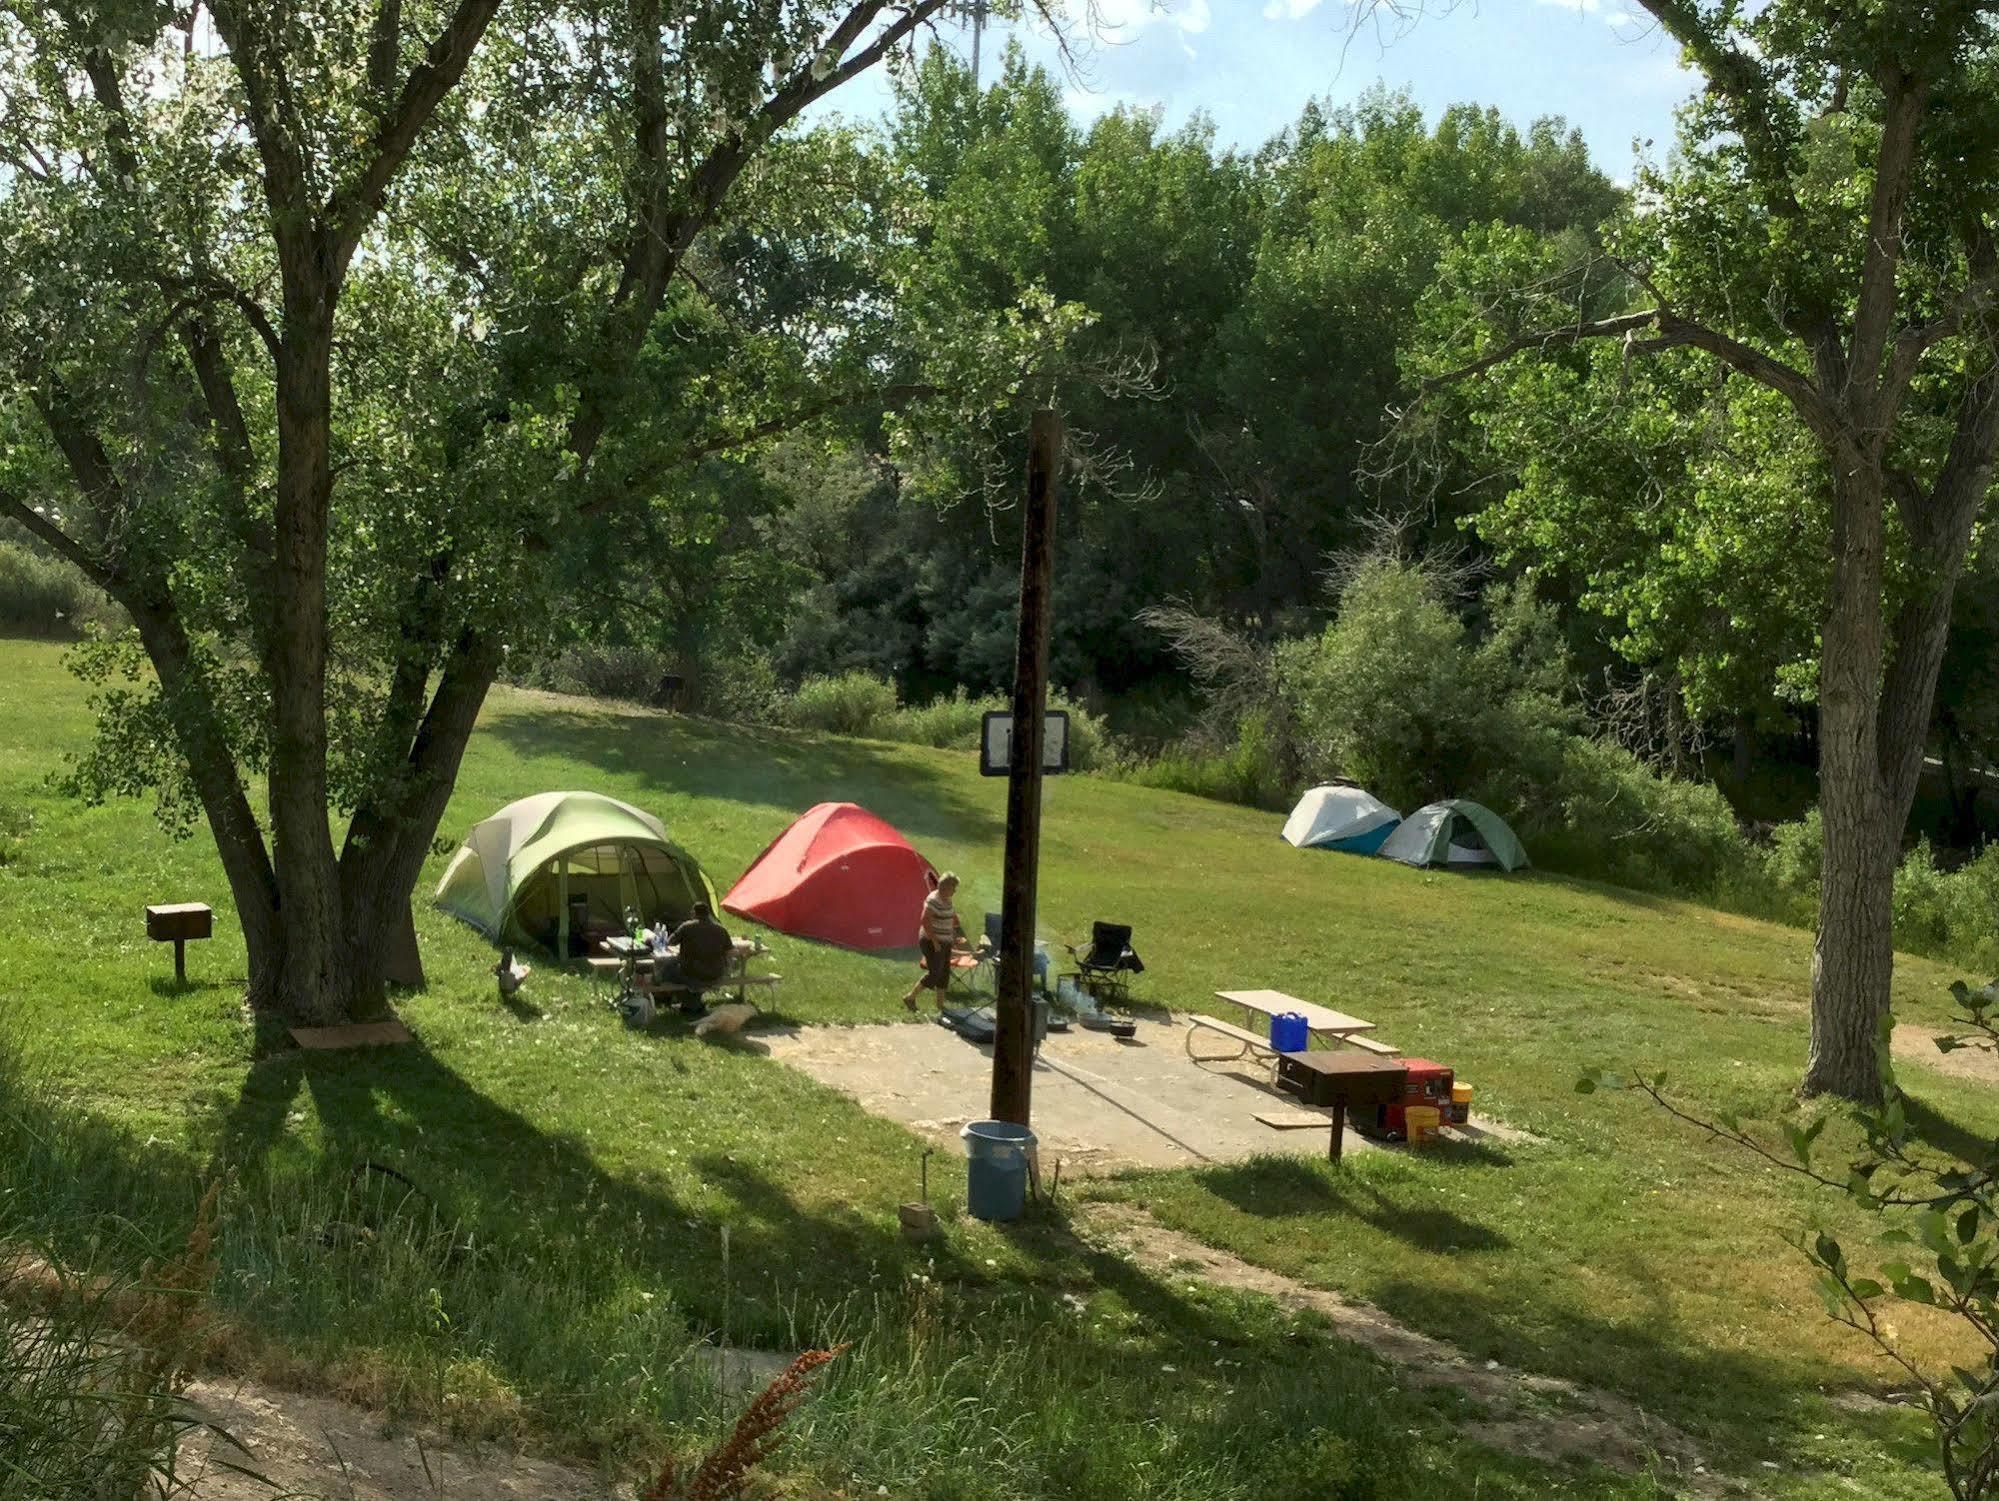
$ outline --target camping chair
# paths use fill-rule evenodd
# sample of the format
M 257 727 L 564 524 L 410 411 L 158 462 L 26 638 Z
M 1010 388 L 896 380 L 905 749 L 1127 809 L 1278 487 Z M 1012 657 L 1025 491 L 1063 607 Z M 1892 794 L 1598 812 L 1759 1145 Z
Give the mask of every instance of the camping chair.
M 1100 1002 L 1109 1001 L 1123 1003 L 1129 1000 L 1129 975 L 1144 972 L 1144 965 L 1130 945 L 1131 926 L 1098 921 L 1093 923 L 1091 941 L 1087 949 L 1065 944 L 1077 969 L 1078 984 Z
M 1001 913 L 987 912 L 984 918 L 984 933 L 974 952 L 977 966 L 976 976 L 984 989 L 996 995 L 998 989 L 999 963 L 1003 929 Z M 1045 994 L 1048 990 L 1048 957 L 1043 946 L 1036 944 L 1032 952 L 1033 986 Z

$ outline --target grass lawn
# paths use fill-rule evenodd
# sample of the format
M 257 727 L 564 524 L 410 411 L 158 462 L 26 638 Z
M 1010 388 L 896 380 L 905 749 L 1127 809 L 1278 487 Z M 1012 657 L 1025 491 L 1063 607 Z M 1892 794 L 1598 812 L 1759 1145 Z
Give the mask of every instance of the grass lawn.
M 431 988 L 399 1004 L 418 1047 L 251 1063 L 226 886 L 203 837 L 171 842 L 138 802 L 87 810 L 48 791 L 44 778 L 89 731 L 83 696 L 47 643 L 0 642 L 0 1133 L 0 1233 L 46 1239 L 74 1256 L 130 1261 L 173 1243 L 206 1175 L 228 1174 L 220 1300 L 233 1322 L 221 1360 L 612 1464 L 712 1436 L 731 1411 L 686 1351 L 697 1338 L 776 1348 L 855 1339 L 784 1463 L 819 1492 L 930 1497 L 1653 1496 L 1650 1481 L 1534 1467 L 1463 1443 L 1453 1398 L 1404 1391 L 1389 1369 L 1250 1298 L 1152 1277 L 1047 1222 L 1005 1233 L 961 1219 L 931 1252 L 898 1239 L 893 1206 L 914 1194 L 919 1143 L 782 1065 L 661 1030 L 627 1032 L 588 979 L 539 968 L 518 1011 L 494 999 L 485 944 L 437 913 L 418 911 Z M 1147 999 L 1196 1008 L 1218 987 L 1268 984 L 1364 1014 L 1407 1051 L 1444 1059 L 1478 1087 L 1478 1108 L 1544 1138 L 1542 1145 L 1357 1156 L 1340 1169 L 1291 1160 L 1129 1177 L 1086 1187 L 1261 1264 L 1365 1299 L 1482 1357 L 1614 1390 L 1690 1431 L 1722 1470 L 1773 1496 L 1938 1497 L 1916 1424 L 1850 1394 L 1887 1389 L 1888 1373 L 1825 1320 L 1789 1236 L 1844 1207 L 1714 1149 L 1634 1099 L 1572 1092 L 1581 1067 L 1641 1062 L 1705 1108 L 1784 1114 L 1804 1057 L 1808 936 L 1686 905 L 1555 877 L 1465 878 L 1283 847 L 1271 815 L 1079 776 L 1051 786 L 1044 837 L 1043 930 L 1073 937 L 1098 916 L 1135 924 Z M 723 888 L 798 810 L 827 797 L 863 802 L 965 878 L 964 912 L 997 907 L 1003 792 L 964 754 L 723 727 L 539 695 L 501 691 L 488 707 L 444 827 L 451 839 L 505 801 L 551 787 L 599 789 L 656 811 Z M 910 969 L 778 937 L 782 1011 L 799 1021 L 896 1021 Z M 1999 1134 L 1999 1093 L 1910 1068 L 1922 1130 L 1945 1147 Z M 173 986 L 170 951 L 145 942 L 139 908 L 155 900 L 208 900 L 219 937 L 190 951 L 190 988 Z M 1897 972 L 1900 1015 L 1938 1022 L 1950 972 L 1908 959 Z M 1937 1351 L 1940 1331 L 1911 1317 L 1904 1340 Z M 962 1168 L 943 1164 L 944 1200 L 962 1201 Z

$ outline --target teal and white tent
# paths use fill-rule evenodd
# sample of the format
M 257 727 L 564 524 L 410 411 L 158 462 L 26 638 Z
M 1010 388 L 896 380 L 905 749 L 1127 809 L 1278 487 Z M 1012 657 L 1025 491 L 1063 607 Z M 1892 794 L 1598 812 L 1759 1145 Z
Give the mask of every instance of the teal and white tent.
M 1360 788 L 1347 784 L 1318 786 L 1304 793 L 1282 828 L 1281 837 L 1298 848 L 1325 848 L 1360 854 L 1375 854 L 1401 820 L 1400 814 Z
M 1459 868 L 1494 866 L 1509 872 L 1529 864 L 1527 853 L 1516 835 L 1498 814 L 1478 803 L 1461 799 L 1432 803 L 1406 817 L 1379 848 L 1380 856 L 1414 866 L 1444 865 Z

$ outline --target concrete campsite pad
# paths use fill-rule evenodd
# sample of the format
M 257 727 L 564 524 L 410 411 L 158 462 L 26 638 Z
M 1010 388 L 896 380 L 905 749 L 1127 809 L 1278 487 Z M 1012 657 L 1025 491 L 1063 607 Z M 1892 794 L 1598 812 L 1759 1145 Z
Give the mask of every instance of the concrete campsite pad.
M 1260 1113 L 1290 1122 L 1301 1113 L 1295 1101 L 1269 1087 L 1270 1069 L 1248 1061 L 1197 1065 L 1185 1053 L 1185 1024 L 1140 1018 L 1130 1042 L 1078 1028 L 1048 1037 L 1033 1075 L 1033 1120 L 1045 1169 L 1059 1158 L 1065 1173 L 1105 1173 L 1123 1169 L 1197 1166 L 1271 1153 L 1324 1158 L 1329 1129 L 1276 1129 L 1256 1119 Z M 853 1097 L 868 1112 L 893 1119 L 956 1151 L 958 1131 L 967 1121 L 986 1117 L 993 1052 L 927 1020 L 921 1024 L 819 1027 L 754 1032 L 772 1056 Z M 1348 1152 L 1381 1149 L 1350 1129 L 1345 1139 Z

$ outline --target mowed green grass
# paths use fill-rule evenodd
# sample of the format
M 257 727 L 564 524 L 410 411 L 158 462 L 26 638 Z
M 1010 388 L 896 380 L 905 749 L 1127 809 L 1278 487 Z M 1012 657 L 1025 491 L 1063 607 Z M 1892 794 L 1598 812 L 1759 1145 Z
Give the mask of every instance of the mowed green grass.
M 1311 1495 L 1650 1495 L 1643 1482 L 1536 1470 L 1461 1443 L 1449 1400 L 1408 1396 L 1386 1371 L 1245 1299 L 1149 1278 L 1048 1223 L 1005 1234 L 958 1218 L 962 1167 L 933 1160 L 932 1186 L 954 1224 L 935 1252 L 903 1245 L 893 1207 L 916 1190 L 917 1141 L 767 1058 L 620 1026 L 589 979 L 539 968 L 518 1012 L 494 998 L 484 943 L 434 912 L 418 911 L 431 988 L 398 1004 L 420 1047 L 251 1065 L 226 888 L 202 837 L 172 843 L 138 803 L 86 810 L 48 792 L 43 779 L 89 732 L 83 696 L 47 644 L 0 642 L 0 832 L 18 826 L 0 877 L 0 1018 L 41 1084 L 9 1093 L 18 1150 L 0 1178 L 70 1250 L 158 1248 L 185 1223 L 195 1181 L 213 1171 L 232 1178 L 223 1301 L 242 1331 L 229 1359 L 344 1387 L 377 1401 L 610 1459 L 713 1431 L 728 1407 L 683 1356 L 695 1336 L 786 1348 L 820 1338 L 861 1340 L 791 1462 L 821 1485 L 940 1496 L 1283 1495 L 1293 1473 L 1265 1451 L 1318 1443 Z M 1825 1322 L 1789 1236 L 1820 1220 L 1855 1240 L 1841 1205 L 1706 1143 L 1633 1099 L 1573 1093 L 1582 1067 L 1641 1063 L 1705 1109 L 1784 1115 L 1804 1056 L 1808 935 L 1649 897 L 1552 877 L 1466 878 L 1284 847 L 1271 815 L 1079 776 L 1050 786 L 1044 835 L 1042 933 L 1076 937 L 1097 917 L 1135 924 L 1146 1000 L 1200 1008 L 1219 987 L 1272 986 L 1365 1015 L 1408 1052 L 1446 1060 L 1478 1088 L 1478 1106 L 1540 1142 L 1140 1175 L 1086 1189 L 1142 1202 L 1160 1219 L 1302 1279 L 1363 1297 L 1481 1356 L 1619 1391 L 1694 1433 L 1721 1468 L 1774 1495 L 1940 1495 L 1908 1415 L 1846 1400 L 1887 1383 L 1885 1369 Z M 445 834 L 530 791 L 591 787 L 655 810 L 723 888 L 798 811 L 825 798 L 861 801 L 966 880 L 965 913 L 997 906 L 1003 787 L 977 777 L 972 755 L 735 728 L 532 694 L 498 692 L 467 757 Z M 802 1022 L 894 1022 L 912 969 L 775 936 L 784 1016 Z M 1993 1089 L 1909 1069 L 1923 1130 L 1946 1148 L 1999 1134 Z M 139 909 L 157 899 L 215 904 L 219 938 L 191 951 L 192 988 L 175 990 L 169 951 L 145 943 Z M 1904 959 L 1896 982 L 1902 1016 L 1940 1021 L 1949 972 Z M 1905 1341 L 1944 1354 L 1943 1333 L 1911 1317 Z M 424 1191 L 408 1194 L 362 1161 L 392 1165 Z

